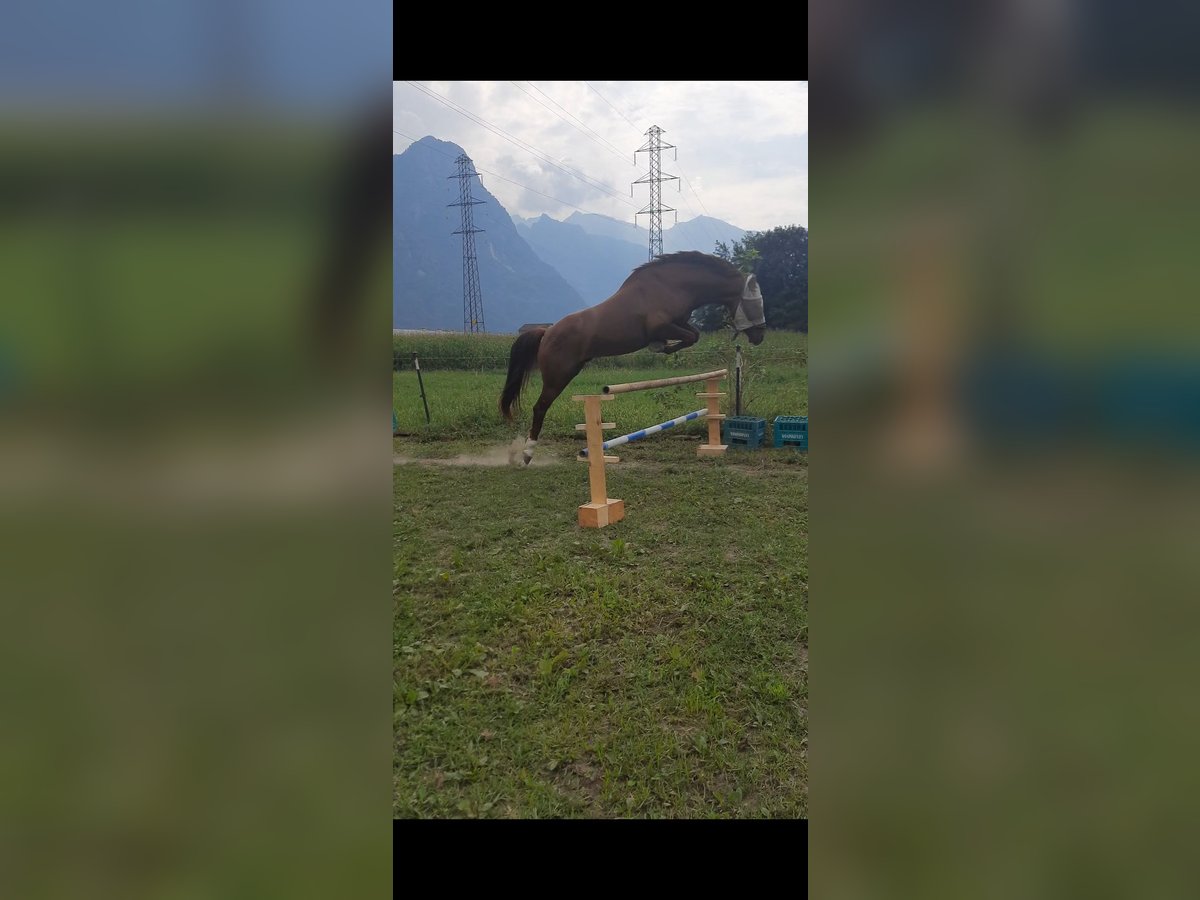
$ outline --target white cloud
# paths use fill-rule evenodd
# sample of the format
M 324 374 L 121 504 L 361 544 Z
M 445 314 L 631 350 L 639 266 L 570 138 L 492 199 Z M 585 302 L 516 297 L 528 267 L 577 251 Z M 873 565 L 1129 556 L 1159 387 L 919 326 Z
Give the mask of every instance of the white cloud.
M 583 82 L 421 82 L 425 87 L 487 122 L 492 128 L 474 122 L 406 82 L 396 82 L 393 89 L 393 128 L 407 136 L 392 135 L 395 153 L 427 134 L 459 144 L 474 160 L 486 187 L 513 213 L 527 217 L 545 213 L 561 219 L 578 208 L 627 221 L 650 199 L 647 185 L 638 185 L 630 198 L 630 184 L 648 170 L 648 153 L 633 154 L 644 141 L 647 127 L 656 124 L 665 130 L 664 140 L 678 148 L 663 154 L 663 172 L 687 176 L 680 193 L 673 182 L 663 183 L 663 204 L 678 208 L 680 221 L 705 213 L 747 229 L 761 230 L 779 225 L 808 224 L 807 133 L 807 84 L 803 82 L 593 82 L 594 90 Z M 491 172 L 520 183 L 523 188 L 491 176 Z M 582 171 L 586 179 L 574 177 L 563 169 Z M 587 182 L 606 184 L 607 192 Z

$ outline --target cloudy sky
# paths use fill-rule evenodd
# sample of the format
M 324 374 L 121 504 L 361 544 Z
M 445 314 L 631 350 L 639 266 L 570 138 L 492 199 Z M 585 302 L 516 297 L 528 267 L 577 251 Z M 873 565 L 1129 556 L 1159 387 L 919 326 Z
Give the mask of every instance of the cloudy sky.
M 747 230 L 763 230 L 782 225 L 808 225 L 808 95 L 806 82 L 695 82 L 535 81 L 459 82 L 420 81 L 393 83 L 393 148 L 397 154 L 425 135 L 457 143 L 471 156 L 484 184 L 511 213 L 526 217 L 546 214 L 562 220 L 577 209 L 628 221 L 649 202 L 649 185 L 637 185 L 630 198 L 630 184 L 648 171 L 648 153 L 633 154 L 647 139 L 645 132 L 654 124 L 665 130 L 661 140 L 678 148 L 663 152 L 662 172 L 681 176 L 678 191 L 675 182 L 662 183 L 663 205 L 677 208 L 679 222 L 705 213 Z M 676 219 L 668 212 L 662 224 L 668 228 Z

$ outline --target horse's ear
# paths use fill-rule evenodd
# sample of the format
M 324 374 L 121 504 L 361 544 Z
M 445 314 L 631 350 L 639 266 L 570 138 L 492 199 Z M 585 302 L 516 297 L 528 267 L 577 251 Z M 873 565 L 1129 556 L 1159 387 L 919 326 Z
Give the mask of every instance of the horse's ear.
M 756 290 L 758 286 L 756 275 L 752 274 L 748 278 L 746 285 L 749 290 L 752 291 Z

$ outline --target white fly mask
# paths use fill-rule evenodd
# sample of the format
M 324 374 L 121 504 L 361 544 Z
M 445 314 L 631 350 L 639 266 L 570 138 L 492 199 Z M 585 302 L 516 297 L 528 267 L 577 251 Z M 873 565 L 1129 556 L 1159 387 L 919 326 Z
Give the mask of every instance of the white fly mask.
M 734 323 L 735 331 L 740 333 L 753 327 L 765 325 L 765 317 L 763 301 L 763 297 L 755 276 L 750 274 L 746 279 L 742 297 L 734 314 Z

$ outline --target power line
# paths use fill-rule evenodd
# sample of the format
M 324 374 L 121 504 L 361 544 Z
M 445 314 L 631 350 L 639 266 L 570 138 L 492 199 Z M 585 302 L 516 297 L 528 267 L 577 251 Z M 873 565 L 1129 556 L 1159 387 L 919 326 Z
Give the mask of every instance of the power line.
M 448 205 L 461 207 L 461 229 L 451 233 L 462 234 L 464 318 L 464 332 L 471 333 L 485 331 L 474 235 L 485 230 L 473 227 L 472 207 L 485 202 L 472 197 L 470 179 L 478 176 L 469 157 L 462 153 L 456 160 L 458 171 L 447 178 L 458 179 L 460 184 L 459 201 Z
M 556 107 L 580 125 L 574 126 L 587 136 L 594 135 L 593 142 L 598 142 L 621 160 L 625 159 L 624 154 L 614 145 L 568 110 L 563 107 L 543 90 L 531 82 L 527 82 L 531 87 L 547 99 Z M 568 119 L 564 119 L 569 124 L 573 124 Z M 558 118 L 564 118 L 560 114 Z
M 637 206 L 622 195 L 617 194 L 605 185 L 593 182 L 588 177 L 570 170 L 565 162 L 554 158 L 516 137 L 442 96 L 415 82 L 407 83 L 461 115 L 497 134 L 520 148 L 529 152 L 542 161 L 547 162 L 592 187 L 606 192 L 626 205 Z M 541 196 L 585 213 L 607 215 L 590 211 L 571 203 L 549 195 L 491 171 L 477 167 L 481 171 Z M 565 112 L 598 137 L 602 141 L 609 142 L 559 104 L 544 91 L 532 82 L 528 82 L 531 87 Z M 588 82 L 584 81 L 585 85 L 595 93 L 629 125 L 634 126 L 631 121 L 597 89 Z M 691 193 L 696 199 L 707 218 L 712 218 L 702 199 L 682 169 L 681 174 Z M 719 241 L 719 237 L 706 219 L 700 223 L 702 229 L 714 245 Z M 514 86 L 551 112 L 555 112 L 519 85 L 513 82 Z M 683 204 L 688 212 L 694 217 L 699 217 L 698 213 L 684 199 Z M 579 130 L 579 127 L 555 113 L 561 119 Z M 591 139 L 587 132 L 580 132 Z M 644 209 L 638 213 L 649 211 Z
M 604 215 L 610 219 L 609 215 L 580 207 L 568 201 L 546 194 L 531 187 L 479 166 L 475 166 L 476 171 L 486 173 L 494 177 L 566 206 L 587 214 Z M 412 143 L 451 159 L 455 158 L 453 154 L 447 153 L 427 144 L 419 144 L 418 140 L 393 128 L 392 132 L 411 141 Z
M 720 239 L 716 232 L 706 219 L 701 219 L 701 225 L 699 226 L 705 233 L 711 241 L 714 248 L 716 244 Z M 691 207 L 687 200 L 681 197 L 680 201 L 687 213 L 691 215 L 693 220 L 700 218 L 700 215 L 695 209 Z M 691 186 L 681 168 L 681 174 L 695 197 L 700 203 L 703 209 L 703 203 L 698 194 Z M 710 249 L 704 252 L 712 252 Z M 705 213 L 707 216 L 707 209 Z
M 418 83 L 411 81 L 407 83 L 448 108 L 456 112 L 529 153 L 594 189 L 602 191 L 628 205 L 635 205 L 614 189 L 569 168 L 567 163 L 552 157 L 464 108 Z
M 704 204 L 702 199 L 690 182 L 682 168 L 680 166 L 680 173 L 692 194 L 698 202 L 705 216 L 711 219 L 711 215 Z M 702 222 L 702 226 L 714 245 L 719 242 L 719 237 L 713 228 L 711 227 L 707 221 Z M 685 199 L 682 203 L 694 217 L 698 216 Z M 624 116 L 620 111 L 613 107 L 616 112 L 624 118 Z M 599 96 L 607 102 L 609 102 L 601 95 Z M 591 87 L 590 84 L 587 86 Z M 598 90 L 597 93 L 599 95 Z
M 636 131 L 638 130 L 637 126 L 608 100 L 593 86 L 589 83 L 585 81 L 584 83 L 618 114 L 623 119 Z
M 476 164 L 475 168 L 477 172 L 484 173 L 542 197 L 586 214 L 601 215 L 609 218 L 613 217 L 607 213 L 601 213 L 594 210 L 584 208 L 563 199 L 550 195 Z M 449 159 L 455 159 L 455 155 L 441 150 L 428 144 L 419 144 L 418 139 L 393 128 L 392 132 L 424 148 L 444 156 Z M 719 238 L 706 221 L 702 222 L 702 226 L 712 240 L 714 245 L 718 242 Z M 689 213 L 696 214 L 687 202 L 682 202 Z
M 609 145 L 601 136 L 590 133 L 568 119 L 535 96 L 515 81 L 511 81 L 510 83 L 544 108 L 556 116 L 562 121 L 574 128 L 594 143 L 619 158 L 624 159 L 623 155 Z M 530 86 L 537 90 L 553 102 L 553 100 L 529 81 Z
M 650 202 L 635 215 L 650 214 L 649 243 L 649 259 L 652 261 L 663 254 L 661 213 L 667 211 L 678 212 L 672 208 L 662 206 L 660 185 L 663 180 L 678 180 L 678 176 L 661 174 L 660 153 L 662 149 L 675 149 L 673 145 L 661 143 L 662 129 L 655 125 L 646 132 L 648 138 L 645 144 L 636 153 L 649 152 L 649 172 L 632 184 L 648 183 L 650 187 Z
M 629 203 L 621 194 L 608 186 L 582 174 L 582 170 L 573 171 L 569 164 L 550 155 L 457 104 L 416 82 L 406 82 L 453 111 L 478 124 L 534 156 L 595 189 L 601 190 L 624 202 Z
M 692 185 L 680 166 L 681 173 L 685 182 L 697 200 L 700 204 L 701 208 L 706 216 L 710 216 L 702 200 Z
M 711 215 L 706 208 L 702 199 L 681 168 L 681 174 L 684 180 L 692 194 L 696 199 L 700 206 L 706 219 L 705 220 L 701 222 L 701 227 L 710 239 L 714 247 L 721 240 L 716 232 L 707 220 Z M 596 132 L 587 126 L 582 120 L 575 116 L 559 104 L 543 90 L 531 82 L 527 82 L 530 86 L 573 119 L 580 123 L 588 132 L 593 134 L 610 147 L 614 146 Z M 632 126 L 632 122 L 627 119 L 621 111 L 611 104 L 600 92 L 585 81 L 584 83 L 603 100 L 628 123 Z M 698 218 L 700 214 L 690 207 L 686 200 L 682 203 L 693 216 Z M 522 91 L 535 100 L 538 100 L 522 88 Z M 558 117 L 569 124 L 574 124 L 559 115 Z M 614 148 L 611 152 L 624 158 L 622 154 L 617 154 Z M 513 82 L 514 86 L 520 88 L 520 85 Z M 549 109 L 542 102 L 543 107 Z M 578 126 L 573 126 L 579 130 Z M 585 136 L 588 136 L 585 131 Z
M 720 240 L 715 231 L 707 220 L 710 216 L 699 195 L 692 186 L 681 167 L 680 172 L 686 184 L 699 203 L 706 217 L 702 222 L 702 226 L 708 235 L 712 240 L 714 247 Z M 683 205 L 688 206 L 689 211 L 695 213 L 685 201 Z
M 636 131 L 636 127 L 622 111 L 613 104 L 597 89 L 585 80 L 585 85 L 595 93 L 615 112 Z M 680 169 L 684 180 L 692 194 L 697 200 L 705 216 L 711 219 L 711 216 L 698 193 L 687 178 L 686 174 Z M 715 231 L 705 220 L 702 226 L 715 245 L 720 240 Z M 689 212 L 695 213 L 689 206 Z M 687 206 L 686 200 L 683 205 Z

